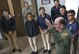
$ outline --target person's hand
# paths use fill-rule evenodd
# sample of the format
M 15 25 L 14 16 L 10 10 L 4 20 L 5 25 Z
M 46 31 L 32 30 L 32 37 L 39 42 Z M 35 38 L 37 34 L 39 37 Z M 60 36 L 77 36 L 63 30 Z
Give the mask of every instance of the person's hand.
M 11 36 L 12 32 L 11 31 L 8 32 Z
M 46 35 L 47 31 L 48 30 L 43 30 L 43 34 L 44 32 Z
M 41 33 L 45 33 L 46 35 L 47 31 L 48 30 L 41 30 Z
M 50 28 L 52 26 L 49 20 L 47 19 L 45 19 L 46 24 L 45 22 L 45 24 Z
M 43 33 L 43 30 L 39 27 L 41 33 Z
M 43 30 L 40 30 L 41 33 L 43 33 Z

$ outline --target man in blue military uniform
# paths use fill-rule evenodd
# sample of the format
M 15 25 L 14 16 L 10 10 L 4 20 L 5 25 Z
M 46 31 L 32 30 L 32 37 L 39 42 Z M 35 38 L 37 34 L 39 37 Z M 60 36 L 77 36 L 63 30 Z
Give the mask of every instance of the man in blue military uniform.
M 76 23 L 75 15 L 75 11 L 73 10 L 69 10 L 67 14 L 68 18 L 67 28 L 71 31 L 72 35 L 72 40 L 73 44 L 72 42 L 73 46 L 73 50 L 72 53 L 75 54 L 76 54 L 78 42 L 78 29 L 79 29 L 77 21 Z
M 48 50 L 48 54 L 51 54 L 51 52 L 50 39 L 49 32 L 47 32 L 48 28 L 50 28 L 46 25 L 47 21 L 46 23 L 47 19 L 51 25 L 52 24 L 51 17 L 47 14 L 45 12 L 45 8 L 44 7 L 40 7 L 39 10 L 40 14 L 37 19 L 40 30 L 43 43 L 44 47 L 44 49 L 43 53 L 46 53 Z

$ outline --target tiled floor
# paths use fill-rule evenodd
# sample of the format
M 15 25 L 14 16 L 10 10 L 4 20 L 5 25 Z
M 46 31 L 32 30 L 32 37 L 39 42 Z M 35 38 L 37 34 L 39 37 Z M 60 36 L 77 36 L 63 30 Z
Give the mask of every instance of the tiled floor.
M 31 54 L 31 47 L 30 49 L 29 44 L 26 36 L 22 36 L 24 37 L 19 37 L 18 40 L 19 47 L 23 50 L 22 51 L 21 53 L 18 52 L 14 53 L 11 52 L 11 48 L 8 43 L 9 42 L 5 41 L 7 44 L 4 43 L 4 49 L 2 50 L 0 50 L 0 54 L 27 54 Z M 44 51 L 42 41 L 40 36 L 40 34 L 37 38 L 38 51 L 38 54 L 43 54 L 43 49 Z M 56 54 L 55 51 L 56 53 L 55 48 L 55 46 L 53 46 L 55 45 L 51 46 L 52 52 L 51 54 Z M 45 54 L 47 54 L 46 52 Z M 51 38 L 52 38 L 52 37 L 51 36 Z M 51 40 L 52 42 L 52 39 Z M 78 54 L 79 54 L 79 53 L 78 52 Z

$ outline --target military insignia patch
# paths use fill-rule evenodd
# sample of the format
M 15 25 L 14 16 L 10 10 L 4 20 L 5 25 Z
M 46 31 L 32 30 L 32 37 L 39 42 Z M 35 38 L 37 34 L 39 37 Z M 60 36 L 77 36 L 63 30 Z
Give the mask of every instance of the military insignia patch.
M 69 35 L 66 33 L 61 34 L 64 36 L 65 36 Z

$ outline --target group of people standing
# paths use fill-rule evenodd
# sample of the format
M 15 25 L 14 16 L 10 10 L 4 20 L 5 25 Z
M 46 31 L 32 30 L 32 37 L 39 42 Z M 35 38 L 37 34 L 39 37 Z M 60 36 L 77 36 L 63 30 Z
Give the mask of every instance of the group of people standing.
M 7 10 L 3 10 L 2 13 L 2 15 L 0 21 L 0 26 L 1 30 L 4 35 L 8 40 L 9 42 L 12 47 L 12 52 L 18 51 L 21 52 L 21 49 L 19 49 L 17 42 L 16 30 L 15 26 L 16 28 L 15 17 L 13 17 L 13 16 L 9 14 Z
M 27 18 L 26 24 L 25 24 L 26 25 L 26 31 L 29 33 L 30 32 L 30 34 L 32 33 L 32 35 L 31 34 L 32 38 L 31 39 L 30 38 L 28 38 L 29 39 L 29 42 L 32 49 L 33 51 L 32 54 L 34 53 L 37 53 L 37 50 L 33 50 L 38 48 L 36 48 L 37 46 L 36 46 L 36 41 L 35 41 L 36 40 L 36 36 L 38 36 L 38 35 L 34 35 L 34 37 L 32 35 L 36 33 L 38 34 L 38 31 L 40 31 L 41 34 L 41 37 L 43 42 L 43 45 L 44 45 L 44 50 L 43 53 L 48 52 L 48 54 L 51 54 L 51 43 L 50 43 L 50 34 L 52 34 L 52 36 L 55 36 L 55 37 L 53 37 L 56 43 L 55 44 L 56 44 L 56 48 L 57 48 L 57 54 L 70 54 L 71 45 L 73 45 L 73 51 L 72 51 L 73 53 L 76 54 L 76 51 L 77 51 L 77 44 L 78 44 L 78 33 L 79 33 L 78 31 L 79 27 L 78 27 L 78 23 L 76 22 L 76 19 L 75 19 L 75 11 L 74 10 L 70 10 L 68 11 L 66 10 L 66 7 L 64 5 L 60 5 L 59 0 L 54 0 L 54 6 L 51 8 L 51 16 L 46 13 L 45 13 L 45 8 L 44 7 L 41 7 L 39 8 L 39 16 L 37 17 L 37 23 L 35 25 L 37 27 L 37 29 L 34 29 L 34 26 L 32 27 L 32 25 L 30 23 L 32 23 L 33 24 L 34 21 L 31 20 L 32 22 L 28 22 L 29 20 L 28 20 L 28 17 L 29 15 L 26 17 Z M 50 27 L 52 27 L 51 25 L 53 25 L 54 29 L 52 28 L 51 30 Z M 33 29 L 33 30 L 30 29 L 29 24 L 30 24 L 31 28 Z M 34 20 L 34 17 L 32 16 L 32 18 L 31 19 L 33 19 Z M 33 33 L 33 30 L 37 32 Z M 28 13 L 32 15 L 32 12 L 30 13 Z M 33 44 L 32 44 L 32 39 L 33 39 Z M 55 23 L 52 23 L 52 21 Z M 30 11 L 31 9 L 29 9 Z M 27 26 L 26 24 L 28 24 Z M 51 31 L 53 29 L 53 31 Z M 59 35 L 57 36 L 57 34 Z M 28 12 L 28 11 L 26 13 Z M 39 29 L 38 28 L 39 27 Z M 37 30 L 39 30 L 37 31 Z M 54 31 L 54 30 L 56 30 Z M 55 33 L 57 33 L 55 34 Z M 28 36 L 29 37 L 29 35 Z M 59 37 L 59 36 L 61 36 Z M 64 36 L 66 36 L 64 37 Z M 27 4 L 28 4 L 28 3 Z M 26 11 L 26 10 L 25 10 Z M 30 18 L 30 17 L 29 17 Z M 28 23 L 27 23 L 28 22 Z M 37 26 L 36 25 L 37 25 Z M 68 30 L 69 30 L 69 31 Z M 31 40 L 31 41 L 30 41 Z M 35 41 L 35 42 L 34 41 Z
M 28 2 L 24 2 L 24 6 L 26 6 L 22 9 L 22 13 L 24 20 L 24 24 L 26 32 L 28 38 L 29 44 L 32 50 L 31 54 L 38 54 L 38 48 L 36 39 L 38 35 L 39 37 L 39 33 L 41 33 L 41 37 L 43 42 L 44 49 L 43 53 L 49 52 L 48 53 L 48 54 L 52 54 L 51 51 L 52 53 L 50 39 L 50 33 L 51 35 L 54 39 L 56 50 L 56 54 L 70 54 L 70 51 L 74 54 L 78 54 L 76 53 L 77 49 L 78 41 L 79 27 L 77 22 L 76 21 L 75 16 L 75 12 L 76 11 L 72 10 L 67 11 L 65 6 L 64 5 L 60 5 L 59 0 L 54 0 L 54 5 L 51 9 L 51 16 L 46 13 L 45 14 L 45 9 L 44 7 L 40 7 L 39 10 L 39 17 L 38 15 L 37 19 L 33 19 L 35 18 L 31 8 L 29 6 Z M 13 52 L 17 51 L 16 50 L 20 52 L 21 52 L 21 49 L 18 47 L 16 35 L 15 22 L 15 20 L 13 16 L 8 13 L 8 11 L 4 10 L 3 11 L 3 16 L 1 17 L 2 19 L 0 21 L 1 30 L 3 31 L 5 35 L 8 39 L 10 44 L 11 44 L 13 48 Z M 73 45 L 73 49 L 72 47 L 73 50 L 71 51 L 71 45 Z

